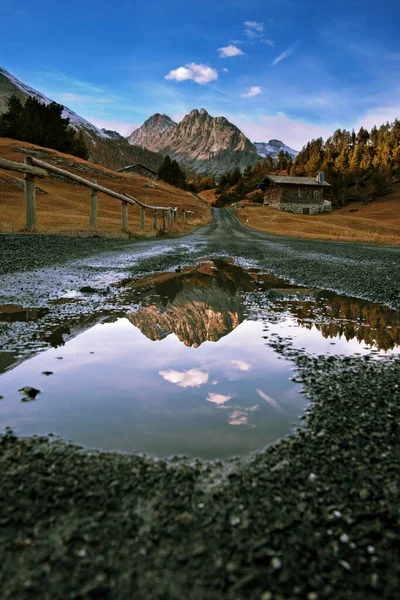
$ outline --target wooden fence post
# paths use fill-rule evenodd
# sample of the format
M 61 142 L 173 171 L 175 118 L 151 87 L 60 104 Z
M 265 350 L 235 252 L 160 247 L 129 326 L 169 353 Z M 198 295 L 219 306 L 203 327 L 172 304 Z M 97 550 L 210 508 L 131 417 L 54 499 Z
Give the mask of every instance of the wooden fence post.
M 122 202 L 122 231 L 126 233 L 128 230 L 128 203 L 123 201 Z
M 162 211 L 163 215 L 163 228 L 165 231 L 166 227 L 166 220 L 167 214 L 166 216 L 167 211 L 165 210 Z
M 182 221 L 184 224 L 185 220 L 185 211 L 183 208 L 182 213 Z
M 143 231 L 145 228 L 145 208 L 141 206 L 140 209 L 140 229 Z
M 153 229 L 156 230 L 157 230 L 157 211 L 155 208 L 153 211 Z
M 97 229 L 97 190 L 93 188 L 90 188 L 90 228 L 93 230 Z M 91 181 L 96 184 L 97 180 L 96 179 L 92 179 Z
M 173 219 L 175 223 L 177 221 L 178 213 L 178 208 L 176 207 L 173 212 Z
M 36 227 L 36 215 L 35 192 L 35 176 L 27 173 L 24 176 L 24 190 L 25 196 L 26 218 L 26 229 L 29 231 L 34 231 Z M 31 156 L 27 156 L 24 160 L 25 164 L 31 166 L 33 165 Z

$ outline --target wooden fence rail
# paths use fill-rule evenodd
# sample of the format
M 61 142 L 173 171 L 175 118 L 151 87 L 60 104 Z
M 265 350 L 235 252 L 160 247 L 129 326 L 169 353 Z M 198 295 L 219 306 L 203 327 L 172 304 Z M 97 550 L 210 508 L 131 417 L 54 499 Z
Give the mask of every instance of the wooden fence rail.
M 146 209 L 153 211 L 153 229 L 157 230 L 157 211 L 162 211 L 163 227 L 165 229 L 178 219 L 178 207 L 174 208 L 154 205 L 148 205 L 127 193 L 121 194 L 98 184 L 96 179 L 88 180 L 31 156 L 27 156 L 23 163 L 7 160 L 0 157 L 0 168 L 24 173 L 24 185 L 26 216 L 26 229 L 33 232 L 36 227 L 35 177 L 45 178 L 50 172 L 64 177 L 90 188 L 90 226 L 93 230 L 97 229 L 97 192 L 103 193 L 121 201 L 121 222 L 123 232 L 128 232 L 128 204 L 133 206 L 137 204 L 140 208 L 140 229 L 144 232 L 145 224 Z M 196 214 L 192 211 L 183 210 L 181 212 L 184 223 L 186 214 Z

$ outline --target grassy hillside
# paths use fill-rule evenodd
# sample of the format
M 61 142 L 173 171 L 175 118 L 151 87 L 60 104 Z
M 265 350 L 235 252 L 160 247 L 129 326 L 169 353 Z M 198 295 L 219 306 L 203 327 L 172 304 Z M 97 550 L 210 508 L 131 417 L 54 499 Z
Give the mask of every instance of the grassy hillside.
M 172 232 L 178 233 L 189 230 L 192 226 L 211 221 L 210 210 L 206 203 L 193 195 L 164 183 L 133 175 L 121 174 L 98 165 L 75 157 L 14 140 L 0 138 L 0 157 L 22 163 L 28 153 L 40 159 L 88 179 L 96 178 L 98 183 L 122 194 L 125 192 L 148 204 L 174 207 L 194 211 L 196 215 L 185 223 L 174 224 Z M 41 233 L 89 232 L 90 189 L 55 175 L 51 175 L 43 179 L 36 178 L 37 231 Z M 22 174 L 0 169 L 0 233 L 23 231 L 25 226 L 25 209 Z M 106 195 L 98 193 L 98 232 L 121 233 L 121 202 Z M 128 207 L 128 222 L 131 233 L 139 234 L 139 207 Z M 145 235 L 153 236 L 151 211 L 146 211 Z M 161 226 L 161 213 L 157 224 Z
M 391 193 L 366 205 L 355 203 L 337 210 L 330 214 L 312 215 L 300 215 L 283 212 L 265 205 L 249 206 L 237 210 L 236 214 L 246 226 L 270 233 L 308 239 L 314 239 L 344 241 L 352 241 L 392 245 L 400 245 L 400 184 L 395 184 Z

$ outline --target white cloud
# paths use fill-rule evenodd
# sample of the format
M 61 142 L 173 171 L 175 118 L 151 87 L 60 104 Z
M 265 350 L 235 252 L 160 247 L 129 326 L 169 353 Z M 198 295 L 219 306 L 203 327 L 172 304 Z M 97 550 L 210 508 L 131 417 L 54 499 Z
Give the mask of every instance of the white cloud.
M 274 47 L 275 44 L 274 43 L 272 40 L 265 38 L 264 38 L 260 40 L 260 43 L 271 46 L 272 47 Z
M 243 51 L 241 49 L 234 45 L 230 44 L 230 45 L 218 49 L 219 55 L 221 58 L 225 58 L 239 56 L 244 55 Z
M 248 371 L 251 369 L 251 365 L 241 360 L 231 360 L 232 364 L 238 369 L 242 371 Z
M 224 67 L 222 70 L 224 73 L 228 73 L 230 71 L 228 69 Z
M 262 88 L 259 86 L 252 86 L 252 87 L 248 89 L 245 93 L 241 94 L 241 97 L 246 98 L 253 97 L 258 95 L 262 93 Z
M 208 401 L 218 405 L 222 405 L 226 403 L 227 401 L 231 400 L 233 396 L 231 395 L 226 395 L 214 393 L 211 393 L 211 392 L 207 395 L 206 400 Z
M 160 371 L 159 373 L 163 378 L 165 380 L 184 388 L 191 387 L 198 387 L 208 382 L 209 374 L 196 369 L 191 369 L 191 370 L 179 372 L 174 370 Z
M 261 36 L 264 28 L 263 23 L 258 22 L 254 21 L 246 21 L 244 22 L 245 28 L 245 35 L 251 39 L 253 39 L 257 38 Z
M 189 63 L 184 67 L 180 67 L 169 72 L 165 77 L 165 79 L 179 81 L 192 80 L 199 84 L 205 84 L 218 79 L 218 74 L 217 70 L 203 64 Z
M 277 64 L 285 59 L 294 53 L 297 48 L 295 45 L 292 45 L 289 47 L 283 52 L 274 59 L 272 63 L 273 66 L 277 65 Z

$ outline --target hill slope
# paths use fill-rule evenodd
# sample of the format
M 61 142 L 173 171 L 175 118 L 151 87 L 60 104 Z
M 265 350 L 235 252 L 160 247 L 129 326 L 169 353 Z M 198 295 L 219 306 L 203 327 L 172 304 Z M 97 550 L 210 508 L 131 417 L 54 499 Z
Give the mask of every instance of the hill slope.
M 139 161 L 157 172 L 163 160 L 162 156 L 136 145 L 132 145 L 122 136 L 117 132 L 100 129 L 64 105 L 63 118 L 70 118 L 70 124 L 76 131 L 81 130 L 84 134 L 86 143 L 89 150 L 90 160 L 112 169 L 117 169 Z M 40 102 L 48 105 L 53 101 L 40 92 L 26 85 L 4 69 L 0 68 L 0 115 L 7 110 L 7 101 L 10 96 L 15 95 L 24 103 L 29 96 L 35 97 Z
M 317 239 L 335 241 L 343 241 L 373 243 L 388 245 L 400 245 L 400 184 L 395 184 L 391 193 L 366 205 L 355 203 L 335 211 L 330 214 L 310 215 L 303 215 L 288 213 L 264 205 L 246 206 L 238 210 L 237 215 L 246 226 L 270 233 L 308 239 Z
M 174 226 L 176 232 L 190 229 L 194 225 L 211 221 L 210 211 L 206 204 L 194 195 L 164 183 L 133 175 L 116 173 L 96 164 L 68 155 L 22 142 L 0 137 L 0 155 L 9 160 L 23 162 L 24 157 L 29 154 L 88 179 L 96 178 L 98 183 L 122 194 L 126 192 L 148 204 L 154 204 L 182 208 L 196 212 L 196 216 L 187 223 Z M 58 175 L 52 175 L 36 181 L 37 231 L 42 232 L 89 232 L 90 190 Z M 25 224 L 25 212 L 22 174 L 0 169 L 0 232 L 23 231 Z M 98 228 L 100 232 L 110 232 L 121 234 L 121 204 L 117 199 L 98 193 Z M 139 233 L 139 207 L 129 207 L 129 227 L 134 232 Z M 152 236 L 152 215 L 146 210 L 145 230 L 147 235 Z

